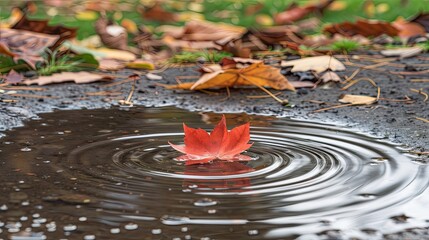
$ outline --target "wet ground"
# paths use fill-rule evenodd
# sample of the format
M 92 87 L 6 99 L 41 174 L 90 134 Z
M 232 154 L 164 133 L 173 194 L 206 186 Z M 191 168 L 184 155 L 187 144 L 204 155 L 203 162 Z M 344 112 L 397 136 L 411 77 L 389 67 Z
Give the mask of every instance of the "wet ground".
M 165 156 L 161 154 L 160 156 L 151 155 L 150 159 L 158 159 L 160 162 L 153 162 L 149 165 L 141 165 L 140 157 L 150 153 L 144 151 L 141 149 L 150 149 L 152 145 L 163 146 L 157 142 L 150 142 L 147 147 L 133 148 L 140 137 L 150 133 L 154 129 L 141 133 L 132 131 L 143 131 L 146 122 L 140 120 L 151 116 L 155 119 L 161 119 L 166 116 L 160 117 L 163 113 L 170 117 L 172 112 L 177 112 L 177 110 L 158 110 L 154 108 L 145 110 L 137 109 L 117 108 L 117 100 L 126 98 L 131 88 L 131 83 L 122 84 L 110 87 L 104 83 L 97 83 L 85 85 L 61 84 L 43 87 L 44 91 L 19 91 L 19 94 L 35 94 L 45 96 L 37 98 L 31 97 L 13 97 L 9 95 L 1 95 L 2 99 L 17 99 L 16 103 L 2 102 L 0 114 L 0 125 L 3 130 L 22 125 L 22 121 L 33 119 L 29 126 L 9 132 L 2 132 L 7 135 L 2 139 L 3 143 L 9 142 L 14 144 L 4 146 L 3 154 L 17 154 L 16 158 L 21 160 L 16 162 L 20 166 L 12 166 L 13 162 L 5 161 L 1 164 L 7 164 L 9 170 L 14 170 L 18 173 L 11 171 L 9 183 L 5 185 L 3 191 L 9 193 L 7 202 L 5 202 L 8 214 L 0 214 L 4 217 L 15 217 L 15 223 L 24 221 L 27 227 L 35 223 L 37 225 L 38 221 L 52 221 L 50 227 L 58 228 L 55 234 L 69 232 L 75 236 L 91 238 L 91 235 L 110 234 L 117 231 L 129 231 L 136 227 L 141 229 L 141 221 L 148 225 L 142 230 L 147 238 L 154 238 L 153 235 L 159 234 L 160 238 L 165 237 L 170 238 L 181 235 L 182 239 L 186 239 L 186 235 L 181 231 L 190 230 L 171 226 L 167 224 L 162 224 L 163 217 L 170 216 L 182 216 L 178 212 L 188 210 L 189 215 L 198 216 L 214 214 L 213 220 L 220 219 L 223 214 L 221 204 L 214 208 L 205 205 L 207 201 L 206 197 L 202 197 L 202 209 L 195 205 L 195 198 L 180 197 L 186 207 L 173 208 L 170 214 L 137 214 L 133 210 L 141 204 L 140 199 L 136 199 L 130 202 L 125 201 L 121 206 L 117 203 L 128 193 L 123 191 L 126 187 L 113 185 L 113 182 L 120 183 L 106 173 L 106 178 L 98 174 L 97 165 L 109 169 L 119 168 L 124 175 L 115 177 L 122 178 L 126 175 L 136 176 L 139 181 L 142 176 L 149 182 L 147 188 L 165 183 L 169 178 L 168 174 L 188 175 L 192 173 L 183 170 L 183 165 L 172 169 L 157 169 Z M 175 76 L 197 75 L 193 68 L 173 68 L 158 74 L 163 76 L 163 80 L 149 80 L 144 77 L 137 83 L 137 89 L 133 94 L 133 104 L 154 107 L 171 105 L 194 111 L 239 112 L 261 115 L 272 115 L 278 117 L 291 117 L 295 119 L 315 121 L 344 126 L 353 131 L 363 132 L 391 142 L 398 143 L 409 152 L 415 152 L 410 155 L 404 155 L 392 145 L 382 143 L 373 139 L 369 139 L 367 144 L 360 144 L 359 148 L 376 149 L 381 146 L 387 147 L 388 151 L 375 150 L 371 153 L 365 152 L 365 157 L 367 165 L 354 164 L 353 166 L 361 166 L 360 172 L 371 165 L 375 161 L 380 160 L 382 168 L 378 173 L 383 172 L 381 176 L 389 176 L 399 182 L 391 182 L 392 186 L 377 193 L 369 191 L 364 191 L 360 188 L 359 181 L 355 181 L 359 186 L 354 186 L 356 199 L 349 199 L 340 205 L 347 205 L 354 206 L 358 203 L 368 201 L 358 197 L 371 199 L 367 202 L 377 202 L 377 196 L 405 196 L 415 194 L 424 188 L 427 183 L 425 172 L 419 172 L 419 166 L 426 166 L 427 161 L 427 155 L 413 154 L 420 152 L 427 152 L 429 147 L 428 123 L 416 118 L 429 118 L 429 111 L 423 95 L 412 91 L 410 89 L 421 89 L 426 92 L 428 91 L 428 83 L 411 82 L 412 79 L 427 79 L 427 73 L 403 76 L 390 73 L 389 71 L 415 71 L 425 70 L 425 62 L 428 56 L 417 58 L 396 61 L 394 66 L 384 66 L 370 70 L 363 70 L 356 77 L 368 77 L 374 80 L 381 88 L 381 97 L 388 100 L 381 100 L 378 104 L 370 106 L 358 106 L 335 109 L 320 113 L 314 113 L 313 111 L 321 108 L 328 107 L 330 103 L 337 103 L 338 96 L 345 92 L 349 93 L 375 96 L 376 91 L 370 84 L 363 82 L 358 83 L 355 87 L 345 91 L 341 91 L 339 86 L 332 86 L 327 89 L 320 88 L 312 90 L 305 89 L 299 90 L 295 93 L 289 92 L 282 92 L 280 98 L 288 98 L 291 106 L 282 106 L 270 98 L 262 99 L 249 99 L 248 96 L 263 95 L 259 90 L 249 89 L 233 90 L 231 98 L 225 101 L 226 93 L 222 91 L 217 92 L 217 95 L 209 95 L 205 93 L 167 90 L 155 84 L 160 83 L 175 83 Z M 356 222 L 344 221 L 348 223 L 341 226 L 340 221 L 321 215 L 311 220 L 317 222 L 317 227 L 313 227 L 318 231 L 324 231 L 323 237 L 334 239 L 341 239 L 350 236 L 360 237 L 365 240 L 370 238 L 381 239 L 380 232 L 373 230 L 383 230 L 388 226 L 394 232 L 396 224 L 403 224 L 399 229 L 414 227 L 411 231 L 403 231 L 398 234 L 384 235 L 384 238 L 393 239 L 427 239 L 429 235 L 427 228 L 415 229 L 422 224 L 417 219 L 407 215 L 403 216 L 396 214 L 395 218 L 391 218 L 392 212 L 382 214 L 381 218 L 388 221 L 394 225 L 386 225 L 368 229 L 364 234 L 373 234 L 363 236 L 351 231 L 335 231 L 349 227 L 353 229 L 360 224 L 355 217 Z M 111 161 L 112 166 L 105 166 L 101 163 L 93 162 L 86 151 L 92 148 L 91 142 L 102 142 L 106 147 L 113 151 L 114 147 L 108 147 L 109 138 L 117 139 L 121 134 L 125 136 L 141 136 L 136 138 L 119 139 L 124 145 L 129 146 L 128 150 L 119 154 L 115 161 Z M 256 173 L 276 164 L 274 160 L 266 160 L 262 166 L 244 165 L 231 171 L 244 171 L 242 177 L 251 179 L 241 179 L 235 183 L 239 187 L 226 186 L 233 189 L 252 188 L 245 185 L 254 182 L 252 171 L 246 172 L 245 169 L 258 169 Z M 311 146 L 318 150 L 312 154 L 327 156 L 326 160 L 331 158 L 329 154 L 334 154 L 337 160 L 325 164 L 326 169 L 318 169 L 320 177 L 326 176 L 330 171 L 334 171 L 333 176 L 338 176 L 338 169 L 347 168 L 338 158 L 338 152 L 331 153 L 325 149 L 321 153 L 320 146 Z M 221 230 L 230 231 L 248 235 L 257 234 L 256 236 L 267 236 L 269 231 L 259 225 L 245 225 Z M 32 200 L 23 193 L 27 191 L 16 191 L 16 189 L 25 189 L 29 186 L 29 192 L 34 192 L 34 179 L 39 184 L 47 191 L 37 193 L 39 201 Z M 115 105 L 114 110 L 101 111 L 62 111 L 52 115 L 43 116 L 39 120 L 39 113 L 56 110 L 109 108 Z M 245 218 L 237 218 L 237 220 L 248 220 L 277 219 L 278 216 L 259 214 L 258 210 L 260 205 L 256 204 L 256 209 L 254 215 L 249 215 Z M 90 225 L 83 223 L 91 217 L 91 223 L 111 226 L 100 232 L 82 231 Z M 181 180 L 175 186 L 175 194 L 182 196 L 194 196 L 192 188 L 188 188 L 192 192 L 188 195 L 181 189 L 187 185 L 187 181 Z M 198 114 L 188 114 L 183 112 L 177 114 L 197 125 L 202 123 Z M 50 213 L 58 210 L 45 211 L 51 207 L 59 205 L 64 209 L 64 218 L 56 218 Z M 41 141 L 37 140 L 40 135 L 33 129 L 43 129 L 43 123 L 47 124 L 46 128 L 49 129 L 48 139 Z M 112 121 L 117 123 L 110 127 L 108 125 L 98 130 L 99 124 L 95 124 L 103 120 L 106 115 L 113 116 Z M 407 182 L 414 182 L 416 189 L 410 192 L 404 191 L 400 194 L 394 194 L 401 191 L 401 185 Z M 85 182 L 97 177 L 100 187 L 100 193 L 95 195 L 91 188 L 97 187 Z M 301 212 L 309 199 L 302 199 L 304 204 L 291 212 L 296 211 L 296 216 L 308 216 Z M 118 220 L 118 209 L 126 209 L 122 215 L 129 217 L 127 223 Z M 70 155 L 62 153 L 71 151 L 78 146 L 87 146 L 70 157 Z M 147 193 L 149 201 L 154 201 L 154 197 L 164 193 L 151 191 Z M 317 165 L 309 159 L 308 164 L 302 166 L 304 170 L 314 169 Z M 130 192 L 139 193 L 140 189 L 135 189 L 136 183 L 132 180 L 126 180 L 130 182 Z M 155 129 L 165 133 L 179 133 L 180 129 L 173 131 L 163 127 Z M 113 152 L 103 151 L 95 151 L 106 157 L 117 156 Z M 94 121 L 94 128 L 83 128 L 76 132 L 76 126 L 86 126 Z M 309 224 L 308 218 L 293 224 L 298 230 L 300 224 Z M 54 182 L 66 183 L 63 192 L 57 192 L 59 187 Z M 76 169 L 68 169 L 66 164 L 62 163 L 60 159 L 65 160 L 73 166 L 80 166 Z M 381 205 L 376 205 L 378 209 L 392 210 L 387 206 L 388 200 Z M 110 95 L 93 96 L 93 92 L 109 91 Z M 287 204 L 276 199 L 276 207 L 283 209 Z M 349 66 L 345 74 L 349 76 L 358 68 Z M 288 123 L 287 120 L 279 125 L 294 127 L 298 122 Z M 253 121 L 258 124 L 275 122 L 274 119 L 267 120 Z M 352 61 L 360 64 L 373 65 L 373 62 L 353 60 Z M 320 207 L 321 211 L 314 212 L 327 213 L 330 206 Z M 63 141 L 69 140 L 71 145 L 57 142 L 59 135 Z M 37 159 L 36 153 L 54 159 Z M 262 150 L 257 149 L 255 153 L 250 152 L 255 158 L 260 155 Z M 325 137 L 314 142 L 321 142 L 328 145 L 326 134 Z M 88 140 L 77 136 L 85 136 L 89 131 L 92 139 Z M 397 170 L 402 168 L 407 169 L 410 175 L 404 176 L 402 171 Z M 122 76 L 128 76 L 133 71 L 125 71 L 118 74 Z M 22 157 L 26 154 L 30 155 L 31 162 L 27 162 Z M 173 119 L 170 124 L 176 124 L 185 120 L 179 119 Z M 153 177 L 153 172 L 168 172 L 167 176 L 157 174 Z M 283 158 L 287 157 L 291 159 L 298 156 L 306 156 L 300 154 L 289 156 L 279 156 Z M 205 237 L 201 232 L 191 232 L 197 237 Z M 352 141 L 355 146 L 350 146 L 345 149 L 357 149 L 357 143 Z M 149 174 L 142 174 L 141 169 L 149 169 Z M 363 135 L 348 133 L 357 139 Z M 423 215 L 427 214 L 424 209 L 417 208 Z M 265 199 L 262 197 L 255 202 L 260 204 Z M 318 125 L 314 129 L 318 132 L 323 125 Z M 104 189 L 112 190 L 113 195 L 107 196 L 108 191 Z M 302 141 L 300 146 L 307 146 L 308 142 Z M 256 186 L 268 184 L 256 181 Z M 215 181 L 211 184 L 235 184 L 233 183 L 220 183 Z M 70 195 L 70 192 L 76 192 L 83 195 Z M 395 156 L 383 156 L 391 153 L 395 151 Z M 49 118 L 53 118 L 52 123 L 44 121 Z M 405 198 L 399 201 L 407 203 L 409 199 Z M 296 234 L 302 234 L 306 232 L 297 230 Z M 167 205 L 173 199 L 165 199 Z M 312 235 L 306 235 L 305 239 L 311 239 Z M 407 95 L 411 100 L 403 101 Z M 172 219 L 173 223 L 183 219 Z M 46 149 L 41 147 L 41 143 L 47 146 Z M 161 120 L 152 124 L 162 124 Z M 256 138 L 262 142 L 269 140 Z M 54 189 L 53 194 L 49 194 L 50 189 Z M 340 225 L 330 225 L 333 221 Z M 128 236 L 133 236 L 132 232 L 127 232 Z M 390 159 L 395 161 L 381 161 L 385 159 Z M 185 178 L 176 176 L 176 180 Z M 78 231 L 73 230 L 74 227 L 79 227 Z M 174 140 L 179 136 L 173 134 Z M 59 119 L 70 119 L 63 122 Z M 287 229 L 295 229 L 289 225 Z M 134 233 L 143 234 L 139 230 Z M 290 79 L 298 78 L 291 75 Z M 203 171 L 211 172 L 210 168 Z M 124 121 L 118 121 L 122 116 Z M 63 147 L 69 150 L 63 152 Z M 305 175 L 302 169 L 299 173 Z M 82 212 L 75 210 L 83 208 Z M 44 224 L 47 230 L 46 222 L 38 224 Z M 35 170 L 42 171 L 34 174 Z M 129 160 L 120 162 L 124 158 Z M 168 189 L 163 189 L 159 191 L 168 191 Z M 25 204 L 29 206 L 25 211 Z M 306 149 L 311 152 L 315 149 Z M 44 169 L 43 165 L 50 166 Z M 8 226 L 13 229 L 17 226 Z M 371 141 L 376 143 L 373 147 Z M 290 210 L 287 206 L 285 212 Z M 360 222 L 368 220 L 363 218 Z M 412 176 L 417 176 L 411 181 Z M 375 152 L 382 156 L 376 156 Z M 284 179 L 278 182 L 288 181 Z M 343 213 L 347 216 L 347 210 Z M 399 163 L 408 162 L 404 165 Z M 278 169 L 289 169 L 286 167 Z M 54 169 L 61 172 L 56 173 Z M 89 215 L 88 209 L 92 211 Z M 212 238 L 223 238 L 221 236 Z M 208 125 L 201 125 L 209 128 Z M 136 116 L 134 120 L 131 116 Z M 34 147 L 38 151 L 33 151 Z M 234 196 L 239 194 L 234 192 Z M 240 193 L 245 197 L 245 193 Z M 28 215 L 29 211 L 33 215 Z M 0 220 L 6 223 L 6 220 Z

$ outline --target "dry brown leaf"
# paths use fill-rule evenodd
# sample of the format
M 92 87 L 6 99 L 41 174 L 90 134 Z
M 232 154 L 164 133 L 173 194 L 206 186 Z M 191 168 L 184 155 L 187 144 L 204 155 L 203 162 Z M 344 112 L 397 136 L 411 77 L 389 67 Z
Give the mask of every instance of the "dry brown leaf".
M 275 16 L 275 22 L 280 25 L 282 24 L 286 24 L 294 22 L 303 18 L 310 14 L 310 13 L 318 11 L 320 12 L 322 11 L 331 4 L 335 0 L 320 0 L 317 4 L 311 3 L 304 6 L 299 6 L 295 4 L 293 4 L 285 11 L 280 13 Z
M 313 82 L 307 81 L 289 81 L 296 89 L 301 88 L 311 88 L 315 87 L 315 84 Z
M 331 71 L 327 71 L 327 72 L 323 74 L 320 78 L 323 83 L 334 82 L 340 82 L 341 80 L 341 79 L 336 73 Z
M 5 82 L 11 84 L 16 84 L 22 82 L 24 78 L 22 74 L 19 73 L 12 69 L 5 77 Z
M 403 17 L 398 17 L 392 24 L 393 26 L 399 30 L 398 36 L 403 38 L 407 38 L 415 36 L 422 36 L 426 34 L 426 31 L 424 27 L 418 23 L 414 22 L 409 22 L 402 18 Z
M 145 20 L 163 22 L 174 22 L 178 21 L 179 18 L 177 14 L 170 12 L 169 12 L 165 10 L 160 2 L 156 2 L 152 7 L 144 9 L 145 8 L 140 8 L 139 11 Z
M 379 100 L 375 97 L 361 95 L 357 95 L 345 94 L 340 96 L 339 102 L 344 103 L 346 103 L 356 105 L 367 105 L 372 104 L 378 101 Z
M 103 17 L 100 17 L 95 23 L 95 30 L 96 32 L 100 37 L 104 45 L 110 48 L 121 50 L 128 50 L 127 35 L 126 29 L 118 25 L 109 25 L 109 22 L 107 18 Z
M 121 61 L 120 61 L 113 59 L 102 59 L 100 60 L 99 61 L 99 66 L 98 68 L 102 70 L 115 71 L 120 70 L 124 68 L 125 68 L 125 64 Z
M 333 24 L 329 25 L 324 28 L 324 31 L 328 32 L 332 34 L 339 34 L 350 37 L 356 35 L 361 35 L 367 37 L 371 36 L 376 37 L 385 34 L 391 36 L 396 36 L 399 34 L 399 30 L 390 23 L 376 20 L 370 20 L 360 19 L 354 23 L 348 22 Z
M 233 69 L 219 70 L 214 72 L 203 74 L 197 82 L 191 83 L 186 83 L 169 86 L 168 88 L 182 89 L 197 90 L 215 88 L 222 88 L 238 86 L 249 86 L 270 87 L 279 90 L 296 90 L 281 73 L 279 69 L 269 66 L 263 64 L 265 63 L 254 63 L 246 68 L 238 69 Z
M 66 82 L 73 81 L 78 84 L 91 83 L 91 82 L 102 81 L 109 81 L 114 79 L 110 76 L 106 76 L 98 74 L 86 72 L 64 72 L 60 73 L 54 74 L 50 76 L 42 76 L 35 79 L 27 80 L 23 81 L 24 84 L 29 85 L 35 84 L 40 85 L 45 85 L 55 83 L 61 83 Z
M 189 21 L 185 26 L 183 30 L 182 35 L 178 38 L 182 40 L 193 41 L 218 41 L 226 39 L 235 39 L 239 37 L 246 32 L 245 28 L 227 24 L 223 23 L 216 23 L 205 21 Z
M 290 72 L 297 72 L 314 71 L 318 73 L 324 72 L 325 71 L 329 69 L 333 71 L 342 71 L 346 69 L 344 65 L 339 61 L 333 57 L 331 56 L 319 56 L 315 57 L 311 57 L 303 58 L 295 60 L 287 61 L 282 61 L 280 66 L 284 67 L 293 66 L 293 67 Z
M 380 52 L 383 56 L 392 57 L 397 56 L 401 58 L 404 58 L 416 56 L 423 52 L 424 50 L 424 49 L 418 46 L 414 47 L 404 48 L 395 49 L 383 50 Z
M 427 33 L 428 31 L 429 33 L 429 13 L 422 13 L 420 14 L 413 19 L 409 22 L 417 23 L 424 27 Z

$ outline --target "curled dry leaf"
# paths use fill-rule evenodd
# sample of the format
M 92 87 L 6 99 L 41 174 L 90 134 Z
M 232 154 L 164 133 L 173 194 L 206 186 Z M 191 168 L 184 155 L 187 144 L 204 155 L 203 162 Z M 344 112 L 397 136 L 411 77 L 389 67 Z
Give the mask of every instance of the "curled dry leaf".
M 176 145 L 169 143 L 174 149 L 185 154 L 177 158 L 180 161 L 185 161 L 185 165 L 201 164 L 210 162 L 217 159 L 227 161 L 247 161 L 251 160 L 251 157 L 239 154 L 252 146 L 253 145 L 248 143 L 250 139 L 250 124 L 248 123 L 235 128 L 230 131 L 227 130 L 225 115 L 223 116 L 220 122 L 216 126 L 210 134 L 202 129 L 196 129 L 188 127 L 186 124 L 183 124 L 185 134 L 184 141 L 185 145 Z
M 304 6 L 298 6 L 297 4 L 293 4 L 285 11 L 280 13 L 275 16 L 275 20 L 276 24 L 286 24 L 294 22 L 303 18 L 310 14 L 310 13 L 318 11 L 320 12 L 322 11 L 331 4 L 335 0 L 322 0 L 317 3 L 318 4 L 311 3 Z
M 250 64 L 250 66 L 239 69 L 234 68 L 223 70 L 219 70 L 203 74 L 197 82 L 185 83 L 167 86 L 167 88 L 174 89 L 181 89 L 198 90 L 214 88 L 222 88 L 240 86 L 247 86 L 270 87 L 277 90 L 295 90 L 294 86 L 290 84 L 286 78 L 280 73 L 280 69 L 265 65 L 263 62 Z
M 398 36 L 399 30 L 390 23 L 388 22 L 373 20 L 360 19 L 354 23 L 348 22 L 338 23 L 329 25 L 324 28 L 324 31 L 328 32 L 332 34 L 339 34 L 350 37 L 356 35 L 361 35 L 367 37 L 371 37 L 369 36 L 376 37 L 385 34 L 391 36 Z
M 380 52 L 383 56 L 392 57 L 396 56 L 402 58 L 404 58 L 416 56 L 423 52 L 424 50 L 424 49 L 418 46 L 414 47 L 404 48 L 395 49 L 383 50 Z
M 127 38 L 127 34 L 126 29 L 118 25 L 115 25 L 109 24 L 108 18 L 102 17 L 96 21 L 95 26 L 95 30 L 100 37 L 104 45 L 110 48 L 121 50 L 128 50 Z
M 424 27 L 418 23 L 414 22 L 409 22 L 402 18 L 403 17 L 398 17 L 392 24 L 392 25 L 399 30 L 398 36 L 402 38 L 407 38 L 417 36 L 422 36 L 426 34 L 426 31 Z
M 327 72 L 323 74 L 320 78 L 320 79 L 323 83 L 334 82 L 340 82 L 341 80 L 341 79 L 336 73 L 331 71 L 327 71 Z
M 55 83 L 61 83 L 66 82 L 73 81 L 78 84 L 89 83 L 99 81 L 109 81 L 114 79 L 110 76 L 106 76 L 98 74 L 86 72 L 61 72 L 63 73 L 54 74 L 50 76 L 42 76 L 35 79 L 30 80 L 26 80 L 22 83 L 29 85 L 35 84 L 40 85 L 45 85 Z
M 286 61 L 282 61 L 281 64 L 282 67 L 286 67 L 293 66 L 293 67 L 290 72 L 297 72 L 314 71 L 318 73 L 324 72 L 325 71 L 329 69 L 333 71 L 342 71 L 346 69 L 344 65 L 340 61 L 335 58 L 331 56 L 316 56 L 318 57 L 313 57 L 303 58 L 296 60 Z
M 345 94 L 340 96 L 339 102 L 344 103 L 346 103 L 356 105 L 367 105 L 372 104 L 378 101 L 377 97 L 366 96 L 362 95 L 357 95 Z
M 179 19 L 178 15 L 174 13 L 168 11 L 164 9 L 161 3 L 157 1 L 152 7 L 146 8 L 142 8 L 138 9 L 140 13 L 145 20 L 163 22 L 177 22 Z
M 124 68 L 125 68 L 125 64 L 121 61 L 120 61 L 113 59 L 101 59 L 99 62 L 99 66 L 98 68 L 102 70 L 115 71 L 120 70 Z

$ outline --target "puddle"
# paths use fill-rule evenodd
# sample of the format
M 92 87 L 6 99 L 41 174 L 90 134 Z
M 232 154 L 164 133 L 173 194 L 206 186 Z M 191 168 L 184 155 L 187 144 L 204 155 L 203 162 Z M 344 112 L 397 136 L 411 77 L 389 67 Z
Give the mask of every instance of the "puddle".
M 429 166 L 421 158 L 405 155 L 396 147 L 379 139 L 328 125 L 267 117 L 249 116 L 241 114 L 227 114 L 229 127 L 251 121 L 251 141 L 255 143 L 246 154 L 256 159 L 248 162 L 215 162 L 209 165 L 185 165 L 172 159 L 182 154 L 169 147 L 168 141 L 179 144 L 183 139 L 182 122 L 209 130 L 219 121 L 221 115 L 192 113 L 172 108 L 133 108 L 126 110 L 113 109 L 70 111 L 62 111 L 42 115 L 41 119 L 28 122 L 26 126 L 7 132 L 0 145 L 0 173 L 2 177 L 0 201 L 0 236 L 8 236 L 14 239 L 111 239 L 118 235 L 122 239 L 253 239 L 272 239 L 311 234 L 333 229 L 342 230 L 347 234 L 364 238 L 375 230 L 384 233 L 428 225 L 428 192 Z

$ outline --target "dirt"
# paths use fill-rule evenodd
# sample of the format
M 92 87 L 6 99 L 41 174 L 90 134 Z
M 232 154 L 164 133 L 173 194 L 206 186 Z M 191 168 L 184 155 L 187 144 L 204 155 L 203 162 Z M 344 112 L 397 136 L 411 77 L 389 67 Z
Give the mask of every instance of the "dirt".
M 424 102 L 425 96 L 410 89 L 420 89 L 424 92 L 429 92 L 429 82 L 412 82 L 411 79 L 428 79 L 429 73 L 410 75 L 392 74 L 399 71 L 414 72 L 429 69 L 429 64 L 425 64 L 429 58 L 429 54 L 419 56 L 407 59 L 399 59 L 387 65 L 361 70 L 354 79 L 369 78 L 376 82 L 381 89 L 381 100 L 376 104 L 361 106 L 352 106 L 334 109 L 316 113 L 314 111 L 334 105 L 339 104 L 338 99 L 341 94 L 358 94 L 372 96 L 377 96 L 377 90 L 368 81 L 362 81 L 345 91 L 340 90 L 345 85 L 337 84 L 332 84 L 319 87 L 315 89 L 300 89 L 295 92 L 285 91 L 280 93 L 278 97 L 289 100 L 289 105 L 283 106 L 271 98 L 251 99 L 247 97 L 265 95 L 260 89 L 232 89 L 230 98 L 226 99 L 227 95 L 225 90 L 216 90 L 211 93 L 196 92 L 177 90 L 168 90 L 157 84 L 176 84 L 175 76 L 198 76 L 197 66 L 179 67 L 173 67 L 157 74 L 164 78 L 160 80 L 150 80 L 143 76 L 137 83 L 132 99 L 134 105 L 154 107 L 170 105 L 193 111 L 236 112 L 244 112 L 249 114 L 270 115 L 322 122 L 345 126 L 380 137 L 399 144 L 416 152 L 429 152 L 429 135 L 427 130 L 429 125 L 424 119 L 429 119 L 429 100 Z M 19 94 L 30 94 L 39 95 L 45 97 L 15 97 L 5 94 L 0 95 L 0 133 L 8 129 L 19 126 L 29 119 L 38 118 L 39 113 L 61 110 L 76 109 L 88 109 L 118 107 L 125 107 L 119 105 L 118 100 L 125 99 L 130 91 L 132 83 L 130 82 L 106 88 L 107 83 L 99 83 L 80 85 L 69 83 L 43 86 L 44 91 L 18 91 Z M 428 229 L 416 229 L 384 237 L 387 239 L 429 239 L 429 233 Z M 377 62 L 349 57 L 351 62 L 370 66 L 374 66 Z M 358 67 L 348 65 L 346 71 L 338 74 L 342 77 L 351 75 Z M 110 96 L 106 95 L 92 96 L 87 93 L 109 91 L 115 92 L 120 95 Z M 125 77 L 136 72 L 131 70 L 125 70 L 113 73 L 119 77 Z M 334 232 L 324 233 L 330 239 L 341 239 L 341 235 Z M 298 80 L 300 77 L 287 74 L 288 80 Z M 15 99 L 15 103 L 1 101 L 7 99 Z M 344 56 L 338 56 L 340 60 L 344 62 Z M 271 63 L 277 64 L 274 59 Z

